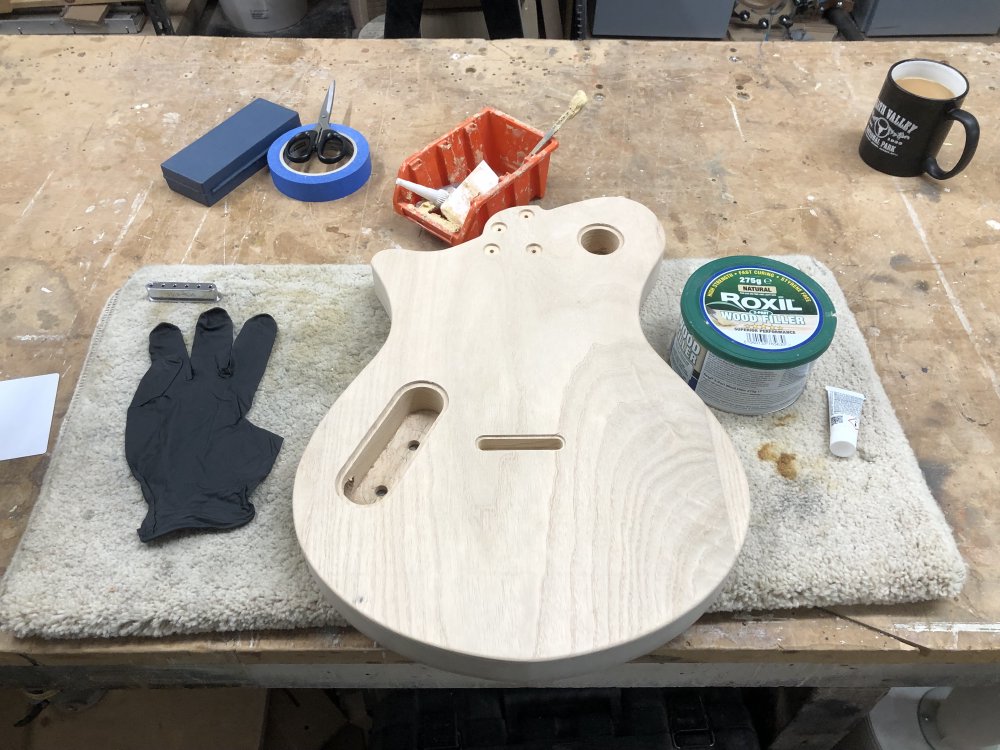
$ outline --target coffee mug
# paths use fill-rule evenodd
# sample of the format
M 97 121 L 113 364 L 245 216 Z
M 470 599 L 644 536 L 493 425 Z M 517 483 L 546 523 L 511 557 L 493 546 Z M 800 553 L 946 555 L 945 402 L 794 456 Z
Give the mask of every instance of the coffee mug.
M 974 116 L 960 108 L 969 89 L 969 83 L 963 74 L 951 66 L 931 60 L 911 59 L 897 62 L 890 68 L 861 140 L 859 153 L 864 162 L 876 170 L 895 176 L 916 176 L 925 172 L 936 179 L 947 179 L 961 172 L 971 161 L 979 141 L 979 124 Z M 938 164 L 936 157 L 954 120 L 965 127 L 965 145 L 962 155 L 952 169 L 945 171 Z

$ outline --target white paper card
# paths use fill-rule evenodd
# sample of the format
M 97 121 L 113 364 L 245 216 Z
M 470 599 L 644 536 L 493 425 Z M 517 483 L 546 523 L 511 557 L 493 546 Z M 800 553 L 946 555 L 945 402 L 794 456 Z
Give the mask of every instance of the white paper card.
M 5 460 L 42 454 L 46 452 L 53 414 L 59 375 L 54 373 L 44 375 L 4 381 L 0 382 L 0 460 Z

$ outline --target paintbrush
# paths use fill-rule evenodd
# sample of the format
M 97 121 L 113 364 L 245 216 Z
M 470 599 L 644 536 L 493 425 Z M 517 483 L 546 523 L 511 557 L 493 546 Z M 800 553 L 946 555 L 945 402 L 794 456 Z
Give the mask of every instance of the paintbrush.
M 565 111 L 529 153 L 526 158 L 530 158 L 543 148 L 552 138 L 555 134 L 568 120 L 572 118 L 586 105 L 588 98 L 584 91 L 578 90 L 571 100 L 569 108 Z
M 410 181 L 399 178 L 396 178 L 396 184 L 431 202 L 436 206 L 440 207 L 455 189 L 450 187 L 439 189 L 432 188 Z

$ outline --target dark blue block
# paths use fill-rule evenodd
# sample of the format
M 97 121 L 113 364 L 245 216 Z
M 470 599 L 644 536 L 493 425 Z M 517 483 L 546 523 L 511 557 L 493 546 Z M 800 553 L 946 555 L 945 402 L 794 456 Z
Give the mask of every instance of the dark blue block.
M 161 168 L 168 185 L 174 190 L 207 206 L 211 206 L 256 172 L 266 165 L 268 148 L 280 135 L 301 125 L 299 116 L 296 112 L 264 99 L 256 99 L 194 142 L 162 163 Z

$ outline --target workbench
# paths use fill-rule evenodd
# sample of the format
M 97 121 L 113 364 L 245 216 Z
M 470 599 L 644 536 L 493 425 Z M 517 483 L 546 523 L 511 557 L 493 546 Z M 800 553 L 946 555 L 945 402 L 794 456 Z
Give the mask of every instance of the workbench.
M 0 39 L 3 151 L 0 157 L 0 379 L 56 372 L 61 374 L 51 446 L 72 394 L 103 302 L 138 268 L 151 263 L 359 263 L 391 245 L 432 251 L 440 243 L 391 211 L 391 184 L 400 161 L 486 104 L 545 129 L 579 88 L 592 98 L 586 110 L 560 132 L 543 207 L 604 195 L 627 195 L 656 211 L 666 231 L 668 256 L 714 257 L 726 254 L 812 254 L 834 270 L 865 335 L 873 360 L 935 496 L 952 525 L 971 574 L 957 599 L 916 605 L 706 616 L 680 637 L 636 662 L 566 684 L 757 685 L 816 686 L 859 707 L 892 685 L 994 683 L 1000 673 L 1000 518 L 994 510 L 998 478 L 1000 279 L 1000 156 L 998 152 L 1000 47 L 973 43 L 777 43 L 589 41 L 332 41 L 184 38 L 27 37 Z M 295 686 L 481 685 L 409 662 L 352 630 L 255 632 L 158 639 L 50 642 L 0 635 L 0 682 L 86 681 L 90 684 L 244 683 Z M 257 95 L 296 109 L 308 123 L 332 78 L 337 78 L 337 118 L 368 135 L 374 157 L 373 178 L 356 196 L 331 204 L 300 204 L 277 194 L 264 171 L 209 209 L 168 190 L 158 164 Z M 942 59 L 960 68 L 972 82 L 966 107 L 980 118 L 983 134 L 979 152 L 966 172 L 947 182 L 886 177 L 867 168 L 856 155 L 862 130 L 890 62 L 915 55 Z M 49 457 L 0 462 L 0 573 L 5 569 L 27 522 Z M 954 130 L 941 160 L 950 164 L 961 150 L 961 135 Z

